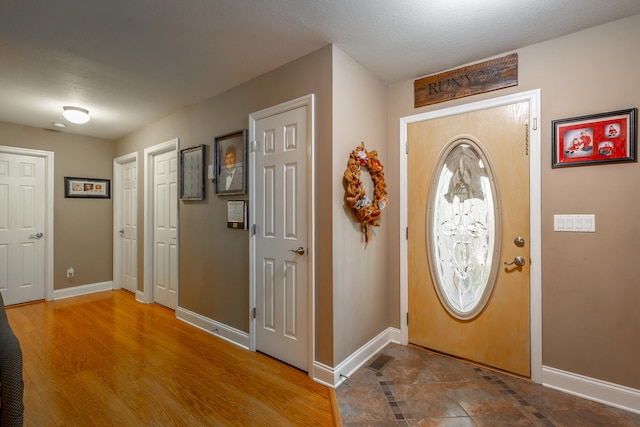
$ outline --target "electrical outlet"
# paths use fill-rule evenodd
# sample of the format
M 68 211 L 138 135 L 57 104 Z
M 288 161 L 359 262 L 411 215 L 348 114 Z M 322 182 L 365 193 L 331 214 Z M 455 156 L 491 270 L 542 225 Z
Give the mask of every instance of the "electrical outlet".
M 73 278 L 74 276 L 74 271 L 73 267 L 71 267 L 67 269 L 67 278 Z

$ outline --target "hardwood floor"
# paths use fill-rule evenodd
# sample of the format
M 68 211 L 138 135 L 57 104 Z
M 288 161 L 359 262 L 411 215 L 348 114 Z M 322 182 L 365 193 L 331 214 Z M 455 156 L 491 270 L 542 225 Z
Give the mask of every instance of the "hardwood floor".
M 305 373 L 259 353 L 250 352 L 176 319 L 174 311 L 155 304 L 144 305 L 135 301 L 133 294 L 119 290 L 48 302 L 42 302 L 6 308 L 9 321 L 21 344 L 24 359 L 25 405 L 25 426 L 322 426 L 341 425 L 333 390 L 311 380 Z

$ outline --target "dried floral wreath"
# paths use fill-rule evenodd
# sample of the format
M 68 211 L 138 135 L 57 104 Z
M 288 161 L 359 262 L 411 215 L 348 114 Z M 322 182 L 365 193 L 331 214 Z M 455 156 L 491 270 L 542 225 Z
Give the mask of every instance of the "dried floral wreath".
M 370 226 L 380 226 L 379 222 L 381 213 L 388 204 L 385 179 L 384 178 L 383 167 L 378 159 L 376 150 L 369 152 L 365 149 L 364 142 L 351 152 L 346 170 L 344 176 L 346 187 L 345 199 L 350 208 L 352 208 L 358 220 L 365 235 L 365 240 L 368 244 L 370 237 Z M 370 175 L 374 186 L 374 196 L 373 201 L 368 197 L 360 179 L 361 175 L 361 168 L 366 168 Z

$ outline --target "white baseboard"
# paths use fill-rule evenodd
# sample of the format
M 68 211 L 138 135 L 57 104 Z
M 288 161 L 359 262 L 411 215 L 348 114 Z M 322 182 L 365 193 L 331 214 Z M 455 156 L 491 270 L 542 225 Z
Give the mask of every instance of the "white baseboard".
M 216 336 L 248 350 L 250 345 L 250 339 L 249 334 L 236 329 L 196 313 L 180 307 L 176 308 L 176 317 L 181 320 Z
M 144 304 L 149 304 L 154 301 L 149 301 L 145 300 L 145 295 L 143 291 L 137 290 L 136 289 L 135 297 L 136 301 L 137 301 Z
M 77 286 L 56 290 L 54 290 L 53 294 L 53 299 L 56 300 L 72 297 L 90 294 L 114 289 L 113 288 L 113 281 L 107 281 L 105 282 Z
M 587 399 L 635 413 L 640 413 L 640 390 L 592 378 L 546 366 L 543 366 L 542 374 L 543 378 L 543 385 L 555 389 Z
M 362 347 L 350 355 L 349 357 L 333 368 L 318 362 L 314 362 L 313 380 L 333 388 L 337 387 L 353 373 L 379 352 L 384 347 L 391 342 L 400 343 L 401 335 L 401 330 L 394 328 L 388 328 L 375 337 Z

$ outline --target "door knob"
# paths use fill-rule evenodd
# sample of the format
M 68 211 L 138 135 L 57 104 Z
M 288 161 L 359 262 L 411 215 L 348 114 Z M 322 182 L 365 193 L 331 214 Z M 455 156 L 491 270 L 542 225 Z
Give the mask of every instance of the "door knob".
M 121 229 L 120 231 L 119 229 L 119 233 L 122 235 L 123 235 L 125 231 L 123 230 L 125 229 Z
M 34 239 L 39 239 L 43 237 L 43 233 L 39 232 L 34 235 L 30 235 L 29 238 Z
M 516 237 L 514 240 L 514 244 L 518 247 L 523 247 L 525 243 L 525 242 L 524 238 L 520 237 Z
M 293 252 L 299 255 L 304 255 L 305 253 L 305 249 L 301 246 L 296 249 L 291 249 L 288 251 Z
M 524 257 L 520 256 L 516 256 L 512 262 L 504 262 L 504 265 L 508 266 L 511 265 L 515 265 L 521 267 L 525 265 L 526 263 L 526 261 Z

